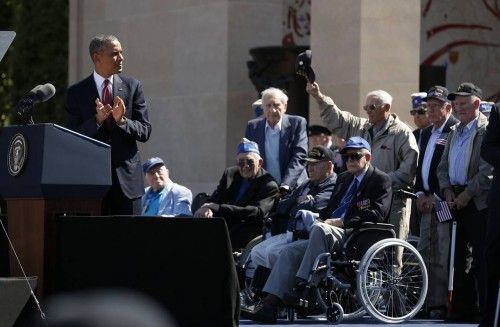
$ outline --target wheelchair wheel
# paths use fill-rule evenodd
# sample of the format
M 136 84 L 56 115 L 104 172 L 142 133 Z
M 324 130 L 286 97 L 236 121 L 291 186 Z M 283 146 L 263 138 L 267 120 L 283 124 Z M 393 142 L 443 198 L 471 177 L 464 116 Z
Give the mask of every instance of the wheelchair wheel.
M 361 260 L 357 277 L 357 293 L 365 310 L 376 319 L 385 323 L 399 323 L 412 318 L 423 306 L 427 291 L 428 283 L 427 272 L 423 259 L 417 250 L 407 242 L 399 239 L 385 239 L 371 246 Z
M 365 312 L 363 307 L 358 300 L 358 298 L 355 289 L 345 289 L 333 288 L 327 286 L 316 288 L 316 297 L 318 300 L 319 304 L 327 313 L 327 319 L 328 317 L 328 312 L 335 304 L 339 304 L 343 310 L 343 319 L 350 320 L 359 318 L 363 316 Z
M 334 324 L 338 324 L 343 320 L 344 316 L 344 314 L 343 309 L 341 305 L 337 303 L 333 303 L 333 305 L 327 309 L 326 314 L 327 319 L 330 323 Z

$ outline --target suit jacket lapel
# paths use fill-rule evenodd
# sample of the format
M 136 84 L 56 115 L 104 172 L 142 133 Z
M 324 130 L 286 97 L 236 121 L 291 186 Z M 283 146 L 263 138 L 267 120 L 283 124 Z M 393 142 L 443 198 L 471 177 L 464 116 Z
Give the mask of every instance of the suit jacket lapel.
M 346 216 L 348 213 L 353 207 L 357 203 L 358 199 L 367 185 L 370 177 L 373 173 L 374 169 L 372 165 L 370 165 L 363 179 L 358 187 L 356 192 L 353 197 L 346 211 Z
M 115 95 L 116 96 L 119 96 L 125 103 L 126 96 L 123 85 L 123 81 L 118 74 L 115 74 L 113 77 L 113 99 Z
M 279 160 L 281 164 L 280 170 L 281 169 L 282 173 L 285 168 L 286 163 L 284 158 L 286 158 L 286 153 L 288 144 L 289 136 L 291 132 L 291 127 L 290 122 L 287 115 L 286 114 L 282 116 L 282 118 L 279 148 Z
M 81 97 L 89 100 L 89 108 L 90 106 L 93 110 L 94 115 L 95 114 L 95 110 L 96 104 L 95 106 L 95 101 L 97 98 L 101 99 L 101 95 L 100 95 L 94 79 L 93 74 L 91 74 L 85 81 L 85 90 L 86 94 Z
M 256 133 L 255 138 L 256 136 L 256 143 L 260 145 L 262 145 L 259 149 L 260 155 L 264 161 L 264 165 L 266 164 L 265 145 L 265 134 L 266 120 L 267 119 L 263 118 L 257 123 Z

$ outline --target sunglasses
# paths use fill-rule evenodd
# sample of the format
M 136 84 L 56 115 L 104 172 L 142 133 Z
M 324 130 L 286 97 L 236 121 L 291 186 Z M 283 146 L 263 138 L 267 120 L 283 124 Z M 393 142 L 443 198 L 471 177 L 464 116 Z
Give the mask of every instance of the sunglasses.
M 364 111 L 373 111 L 381 107 L 382 107 L 382 105 L 378 105 L 372 104 L 370 105 L 365 105 L 362 107 Z
M 413 110 L 409 113 L 413 116 L 415 116 L 417 114 L 421 115 L 425 115 L 427 111 L 428 110 L 423 109 L 419 109 L 417 110 Z
M 342 155 L 342 159 L 346 162 L 350 159 L 354 161 L 359 161 L 364 155 L 363 153 L 359 152 L 354 152 L 356 153 L 346 154 Z
M 253 167 L 255 165 L 255 161 L 252 159 L 240 159 L 239 161 L 238 159 L 237 165 L 242 168 L 246 167 L 244 166 Z

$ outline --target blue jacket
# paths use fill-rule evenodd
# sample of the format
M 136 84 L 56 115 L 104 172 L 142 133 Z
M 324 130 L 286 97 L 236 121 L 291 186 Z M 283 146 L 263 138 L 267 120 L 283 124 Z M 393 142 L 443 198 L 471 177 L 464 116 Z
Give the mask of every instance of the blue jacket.
M 307 179 L 307 173 L 304 168 L 303 160 L 307 155 L 308 148 L 307 127 L 306 121 L 303 117 L 286 114 L 282 116 L 279 152 L 280 167 L 282 184 L 287 185 L 292 188 L 300 184 Z M 264 162 L 264 168 L 266 167 L 265 148 L 265 133 L 266 119 L 262 117 L 248 121 L 245 136 L 246 138 L 257 143 L 259 147 L 260 154 Z
M 157 215 L 160 216 L 170 217 L 179 216 L 192 216 L 191 210 L 192 198 L 192 193 L 190 190 L 183 186 L 172 182 L 166 185 L 160 193 L 159 208 Z M 147 187 L 142 198 L 141 207 L 141 212 L 144 214 L 148 205 L 149 200 L 153 190 L 149 187 Z

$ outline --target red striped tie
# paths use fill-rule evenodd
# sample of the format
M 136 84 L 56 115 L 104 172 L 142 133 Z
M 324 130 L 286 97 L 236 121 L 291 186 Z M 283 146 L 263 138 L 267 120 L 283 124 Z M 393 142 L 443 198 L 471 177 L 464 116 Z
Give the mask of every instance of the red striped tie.
M 107 79 L 105 79 L 102 94 L 102 101 L 103 105 L 108 105 L 108 103 L 111 107 L 113 105 L 111 93 L 110 88 L 110 81 Z M 114 122 L 114 120 L 111 114 L 106 118 L 105 122 L 105 126 L 109 131 L 111 129 Z

